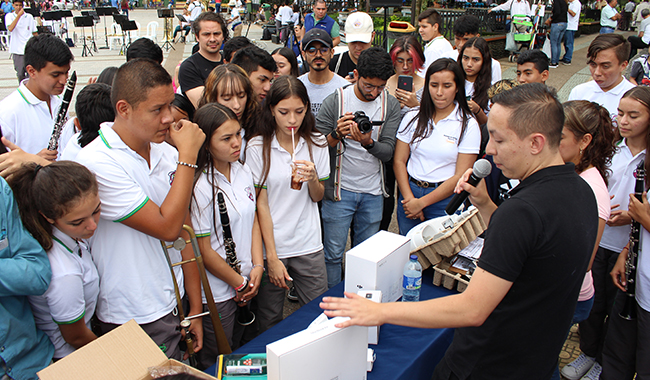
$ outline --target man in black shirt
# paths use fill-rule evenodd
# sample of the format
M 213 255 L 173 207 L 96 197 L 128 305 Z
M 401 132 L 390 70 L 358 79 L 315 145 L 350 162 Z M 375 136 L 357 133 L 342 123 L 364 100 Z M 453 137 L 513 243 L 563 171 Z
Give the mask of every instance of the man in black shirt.
M 455 190 L 467 190 L 471 195 L 470 199 L 489 223 L 481 257 L 467 289 L 461 294 L 414 303 L 373 303 L 353 294 L 346 294 L 349 299 L 324 297 L 322 305 L 328 316 L 350 316 L 350 320 L 336 326 L 395 324 L 427 328 L 457 327 L 453 341 L 445 356 L 436 368 L 432 379 L 549 379 L 556 365 L 558 355 L 571 322 L 580 289 L 596 239 L 598 219 L 595 197 L 589 185 L 577 175 L 573 164 L 564 164 L 558 148 L 564 121 L 563 109 L 556 97 L 545 85 L 535 83 L 520 86 L 496 95 L 488 120 L 490 139 L 486 149 L 506 177 L 522 180 L 507 199 L 497 208 L 490 199 L 482 181 L 477 188 L 467 184 L 469 169 Z
M 544 22 L 548 25 L 550 25 L 550 37 L 551 53 L 550 68 L 557 68 L 560 59 L 561 49 L 561 42 L 567 28 L 568 12 L 568 5 L 566 0 L 553 0 L 552 15 Z
M 188 58 L 181 65 L 179 71 L 179 82 L 182 91 L 196 108 L 203 91 L 205 81 L 210 73 L 214 68 L 222 63 L 222 57 L 220 51 L 223 42 L 228 39 L 228 30 L 225 22 L 221 16 L 213 12 L 204 12 L 197 17 L 192 26 L 199 45 L 199 51 Z

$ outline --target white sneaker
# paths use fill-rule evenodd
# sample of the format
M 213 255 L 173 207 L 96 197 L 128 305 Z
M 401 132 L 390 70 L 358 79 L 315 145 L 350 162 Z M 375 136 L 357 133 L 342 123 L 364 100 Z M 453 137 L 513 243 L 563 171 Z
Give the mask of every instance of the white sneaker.
M 602 369 L 601 365 L 599 363 L 595 362 L 594 364 L 586 375 L 581 378 L 581 380 L 599 380 Z
M 581 353 L 579 357 L 561 369 L 561 373 L 566 379 L 571 380 L 576 380 L 580 379 L 593 367 L 595 362 L 595 358 L 586 356 L 584 353 Z

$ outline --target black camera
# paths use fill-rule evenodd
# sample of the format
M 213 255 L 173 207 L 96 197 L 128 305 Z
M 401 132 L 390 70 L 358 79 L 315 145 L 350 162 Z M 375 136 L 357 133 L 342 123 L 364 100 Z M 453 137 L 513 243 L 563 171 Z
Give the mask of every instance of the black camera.
M 353 121 L 357 124 L 359 131 L 363 134 L 367 133 L 372 132 L 373 125 L 380 125 L 384 122 L 371 121 L 367 115 L 362 111 L 356 111 L 354 115 Z

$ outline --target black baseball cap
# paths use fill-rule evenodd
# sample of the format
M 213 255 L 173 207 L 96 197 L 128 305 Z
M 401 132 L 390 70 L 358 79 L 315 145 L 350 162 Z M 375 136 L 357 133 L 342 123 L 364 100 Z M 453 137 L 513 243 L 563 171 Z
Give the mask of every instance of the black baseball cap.
M 305 33 L 301 43 L 302 45 L 302 49 L 305 50 L 308 48 L 309 44 L 316 41 L 320 42 L 330 48 L 334 47 L 333 46 L 333 42 L 331 36 L 327 32 L 322 29 L 314 27 Z

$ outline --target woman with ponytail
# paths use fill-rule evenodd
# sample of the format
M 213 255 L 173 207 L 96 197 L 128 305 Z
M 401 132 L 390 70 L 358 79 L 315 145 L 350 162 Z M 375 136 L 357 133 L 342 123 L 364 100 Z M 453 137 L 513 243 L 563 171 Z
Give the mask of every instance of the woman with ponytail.
M 42 295 L 29 297 L 37 327 L 48 335 L 55 348 L 54 359 L 60 359 L 97 338 L 90 328 L 90 321 L 94 314 L 99 292 L 99 276 L 90 254 L 87 241 L 94 234 L 100 215 L 101 204 L 98 193 L 98 186 L 94 176 L 88 169 L 77 163 L 69 161 L 59 161 L 46 166 L 30 163 L 23 165 L 11 178 L 9 183 L 14 193 L 25 227 L 47 252 L 52 271 L 52 277 L 48 290 Z

